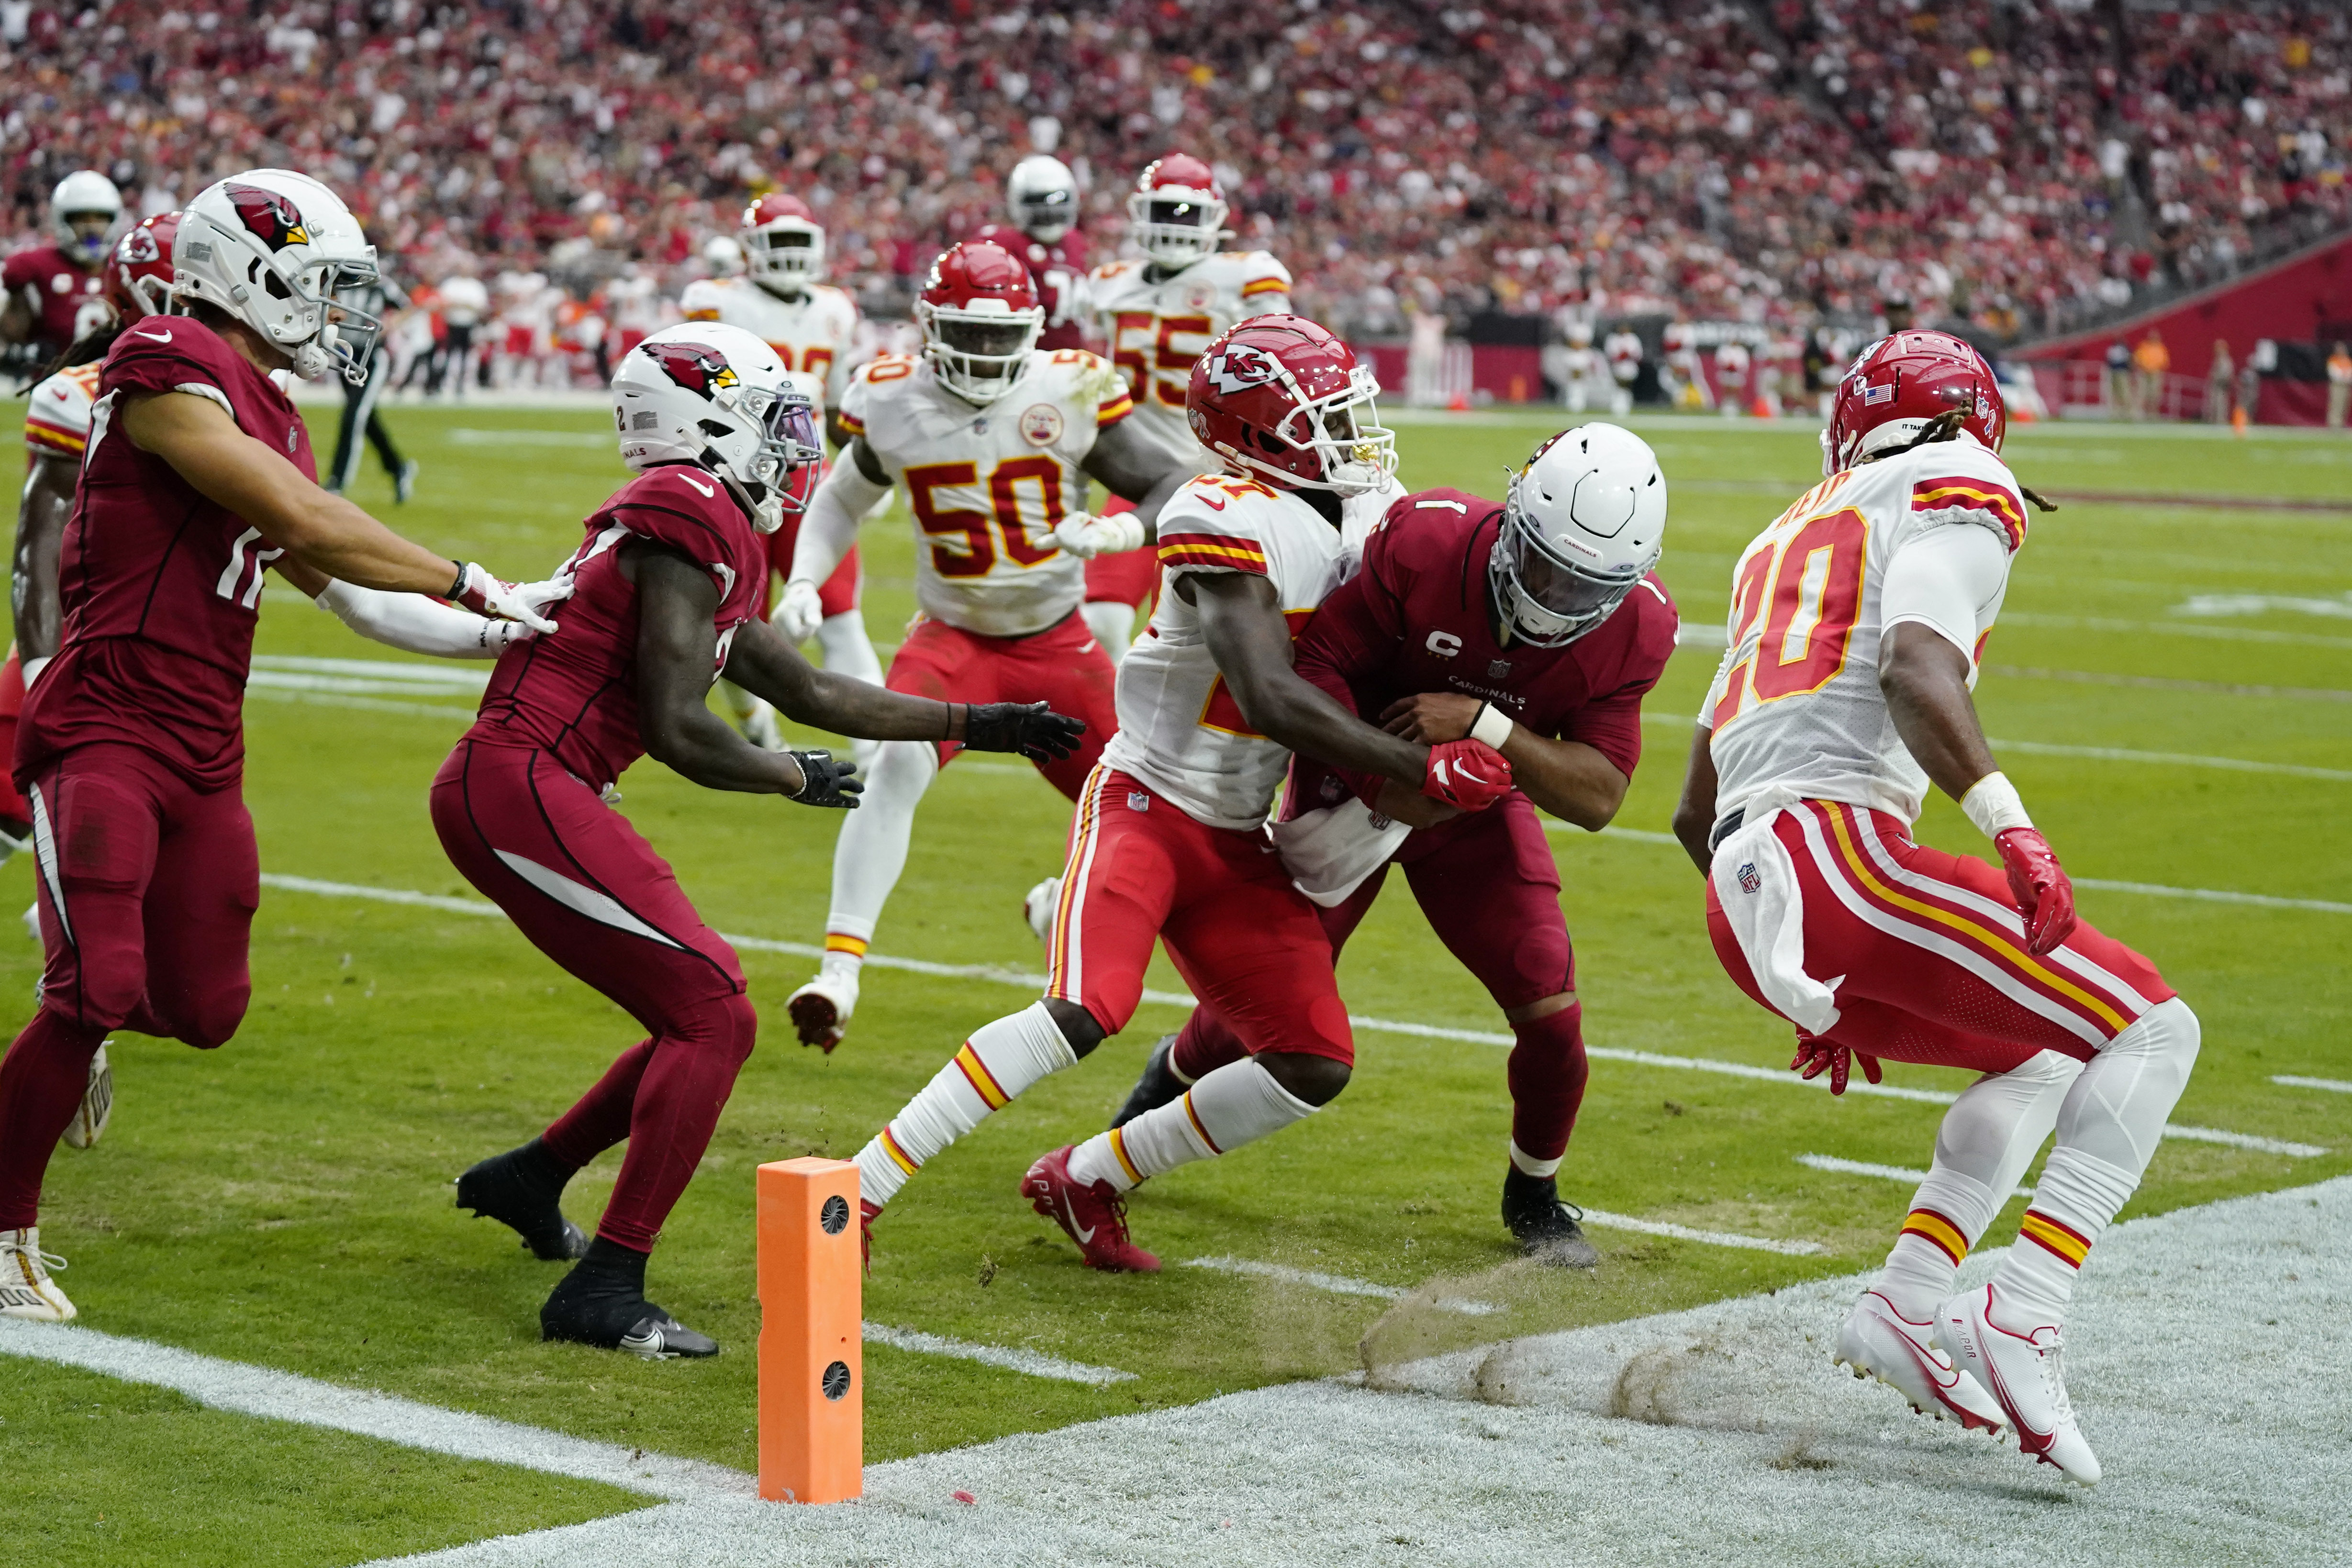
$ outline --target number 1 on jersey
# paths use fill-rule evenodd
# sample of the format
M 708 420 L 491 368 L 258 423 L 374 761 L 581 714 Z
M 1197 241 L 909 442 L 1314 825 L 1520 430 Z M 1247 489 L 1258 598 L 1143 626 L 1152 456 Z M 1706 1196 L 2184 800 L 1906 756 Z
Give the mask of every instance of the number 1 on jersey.
M 1747 687 L 1753 685 L 1759 705 L 1821 689 L 1843 669 L 1860 608 L 1866 561 L 1867 525 L 1859 510 L 1847 508 L 1809 518 L 1773 546 L 1750 557 L 1736 586 L 1737 629 L 1731 646 L 1746 647 L 1760 616 L 1763 629 L 1748 656 L 1731 669 L 1711 721 L 1717 731 L 1738 715 Z

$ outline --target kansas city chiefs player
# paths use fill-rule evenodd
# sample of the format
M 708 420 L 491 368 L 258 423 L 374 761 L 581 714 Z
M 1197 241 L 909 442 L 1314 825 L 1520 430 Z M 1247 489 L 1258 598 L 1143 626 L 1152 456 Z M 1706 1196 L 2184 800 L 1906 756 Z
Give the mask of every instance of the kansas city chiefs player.
M 793 559 L 793 585 L 806 588 L 830 573 L 869 507 L 895 484 L 905 486 L 919 535 L 916 589 L 920 615 L 890 664 L 891 688 L 955 701 L 1045 700 L 1086 720 L 1088 735 L 1074 757 L 1040 769 L 1073 800 L 1116 725 L 1111 662 L 1078 614 L 1083 566 L 1056 542 L 1097 526 L 1071 509 L 1088 476 L 1151 513 L 1192 471 L 1129 426 L 1128 390 L 1107 362 L 1084 350 L 1036 350 L 1043 314 L 1024 266 L 996 246 L 966 242 L 938 258 L 916 308 L 924 339 L 922 358 L 882 357 L 854 376 L 839 414 L 850 445 L 816 493 Z M 833 1048 L 854 1011 L 864 954 L 907 857 L 915 808 L 955 745 L 907 742 L 877 750 L 866 806 L 838 838 L 822 969 L 790 1002 L 802 1041 Z M 789 590 L 776 617 L 789 638 L 803 634 L 807 596 Z
M 1071 171 L 1057 158 L 1041 154 L 1022 159 L 1006 177 L 1006 201 L 1012 223 L 985 225 L 970 237 L 974 241 L 993 244 L 1021 260 L 1029 270 L 1045 318 L 1037 347 L 1051 351 L 1085 347 L 1086 245 L 1075 225 L 1078 213 L 1076 183 Z
M 1200 472 L 1214 472 L 1219 465 L 1193 437 L 1185 417 L 1191 368 L 1209 341 L 1239 322 L 1258 315 L 1289 311 L 1290 274 L 1266 251 L 1221 252 L 1228 209 L 1213 171 L 1198 158 L 1173 152 L 1147 166 L 1128 199 L 1129 235 L 1144 259 L 1116 261 L 1097 268 L 1088 279 L 1088 310 L 1097 319 L 1114 362 L 1127 378 L 1140 425 Z M 1119 657 L 1132 640 L 1135 610 L 1153 595 L 1159 578 L 1158 563 L 1147 555 L 1107 552 L 1089 561 L 1087 616 L 1103 643 Z M 1106 517 L 1124 510 L 1115 503 L 1105 507 Z
M 16 738 L 13 776 L 31 811 L 46 958 L 38 1009 L 0 1062 L 0 1314 L 63 1320 L 75 1312 L 47 1272 L 36 1229 L 39 1192 L 50 1152 L 77 1113 L 100 1042 L 118 1026 L 211 1050 L 233 1036 L 249 998 L 248 932 L 259 895 L 252 821 L 241 800 L 242 703 L 264 573 L 273 569 L 387 640 L 423 652 L 480 653 L 504 643 L 483 613 L 552 631 L 537 612 L 565 592 L 561 584 L 518 589 L 402 538 L 346 501 L 320 490 L 302 423 L 269 372 L 362 376 L 376 324 L 335 300 L 373 276 L 374 255 L 345 205 L 316 180 L 283 170 L 255 170 L 206 187 L 182 214 L 173 247 L 175 312 L 133 321 L 108 350 L 58 571 L 63 631 L 57 653 L 32 685 Z M 427 593 L 460 602 L 475 614 L 429 601 Z
M 1596 422 L 1548 439 L 1512 478 L 1503 506 L 1455 490 L 1428 490 L 1397 500 L 1366 542 L 1362 571 L 1328 598 L 1298 642 L 1297 672 L 1344 706 L 1407 740 L 1431 745 L 1474 736 L 1508 759 L 1517 788 L 1491 810 L 1465 817 L 1441 812 L 1381 776 L 1298 758 L 1276 840 L 1299 886 L 1316 902 L 1335 954 L 1368 913 L 1391 864 L 1401 866 L 1434 932 L 1487 988 L 1517 1038 L 1507 1069 L 1514 1108 L 1502 1195 L 1502 1218 L 1530 1256 L 1551 1264 L 1589 1267 L 1599 1260 L 1556 1182 L 1588 1077 L 1572 950 L 1559 901 L 1559 877 L 1537 807 L 1596 832 L 1616 815 L 1641 753 L 1641 701 L 1663 674 L 1675 644 L 1676 611 L 1657 578 L 1668 492 L 1652 449 L 1628 430 Z M 1114 1126 L 1122 1126 L 1247 1052 L 1238 1032 L 1206 1005 L 1159 1046 Z
M 949 1064 L 856 1156 L 867 1223 L 927 1161 L 1046 1074 L 1071 1065 L 1125 1026 L 1140 999 L 1145 967 L 1159 940 L 1197 996 L 1223 1012 L 1252 1054 L 1204 1077 L 1181 1102 L 1034 1164 L 1021 1187 L 1039 1212 L 1054 1217 L 1096 1269 L 1155 1270 L 1159 1261 L 1128 1239 L 1123 1195 L 1146 1177 L 1240 1146 L 1306 1117 L 1341 1091 L 1349 1074 L 1353 1044 L 1318 913 L 1266 851 L 1263 823 L 1294 748 L 1392 780 L 1459 810 L 1484 809 L 1508 793 L 1510 763 L 1475 738 L 1424 746 L 1367 726 L 1292 669 L 1292 636 L 1352 568 L 1355 548 L 1391 483 L 1393 435 L 1376 423 L 1373 381 L 1344 344 L 1310 320 L 1284 315 L 1244 323 L 1215 340 L 1192 371 L 1192 425 L 1225 468 L 1189 481 L 1160 513 L 1159 550 L 1171 584 L 1118 676 L 1119 727 L 1080 798 L 1050 936 L 1050 977 L 1044 1000 L 974 1031 Z
M 1036 706 L 945 704 L 901 695 L 807 664 L 761 618 L 757 587 L 768 537 L 798 502 L 794 471 L 819 460 L 813 405 L 773 351 L 749 331 L 718 323 L 687 323 L 653 334 L 625 357 L 612 384 L 622 458 L 639 474 L 586 520 L 583 542 L 558 575 L 573 588 L 562 635 L 514 649 L 500 660 L 475 725 L 441 768 L 430 799 L 435 826 L 454 864 L 553 960 L 628 1011 L 647 1031 L 572 1108 L 530 1143 L 469 1168 L 457 1182 L 457 1204 L 511 1226 L 541 1259 L 579 1260 L 541 1310 L 542 1335 L 657 1358 L 712 1355 L 719 1346 L 645 1299 L 645 1266 L 663 1223 L 700 1160 L 757 1028 L 736 952 L 701 920 L 668 867 L 609 803 L 618 775 L 648 752 L 700 785 L 839 808 L 857 805 L 855 769 L 821 751 L 773 754 L 739 738 L 705 706 L 709 686 L 721 671 L 792 716 L 852 735 L 955 744 L 1049 759 L 1068 754 L 1081 726 Z M 625 1139 L 630 1147 L 592 1244 L 561 1213 L 561 1190 L 580 1166 Z
M 824 283 L 825 232 L 801 199 L 772 193 L 753 203 L 742 214 L 738 235 L 747 269 L 741 277 L 707 278 L 689 284 L 679 304 L 688 321 L 719 321 L 751 331 L 776 353 L 792 381 L 826 416 L 835 447 L 849 439 L 836 421 L 856 344 L 858 308 L 848 292 Z M 826 668 L 878 684 L 883 673 L 860 612 L 862 569 L 854 546 L 814 591 L 814 635 Z M 782 746 L 772 709 L 730 691 L 748 734 L 772 751 Z M 788 579 L 801 514 L 795 511 L 768 540 L 773 573 Z M 821 465 L 805 472 L 799 483 L 811 489 L 824 472 Z
M 1938 332 L 1904 329 L 1867 347 L 1837 387 L 1824 442 L 1826 476 L 1748 545 L 1735 569 L 1727 653 L 1702 709 L 1675 831 L 1707 879 L 1706 924 L 1725 970 L 1755 1000 L 1794 1023 L 1806 1075 L 1828 1069 L 1841 1089 L 1852 1056 L 1959 1067 L 1986 1075 L 1959 1095 L 1937 1138 L 1934 1164 L 1881 1275 L 1857 1302 L 1837 1338 L 1836 1360 L 1892 1385 L 1919 1410 L 1974 1427 L 2013 1428 L 2021 1450 L 2089 1485 L 2100 1468 L 2074 1416 L 2061 1375 L 2061 1333 L 2078 1269 L 2139 1180 L 2199 1052 L 2200 1023 L 2147 959 L 2077 920 L 2070 883 L 1986 743 L 1969 693 L 2026 528 L 2026 492 L 2000 457 L 2006 415 L 1991 370 L 1968 343 Z M 1958 1265 L 1991 1220 L 2054 1123 L 2057 1137 L 2014 1245 L 1988 1285 L 1952 1294 Z M 1930 781 L 1954 798 L 1999 852 L 2001 867 L 1916 844 L 1909 834 Z M 2083 1063 L 2079 1073 L 2051 1070 L 2047 1053 Z
M 8 345 L 7 363 L 25 370 L 56 360 L 75 341 L 101 329 L 110 318 L 102 270 L 115 241 L 123 206 L 113 182 L 94 170 L 80 170 L 67 176 L 53 191 L 48 214 L 57 243 L 16 252 L 0 268 L 0 290 L 5 290 L 5 305 L 0 308 L 0 344 Z

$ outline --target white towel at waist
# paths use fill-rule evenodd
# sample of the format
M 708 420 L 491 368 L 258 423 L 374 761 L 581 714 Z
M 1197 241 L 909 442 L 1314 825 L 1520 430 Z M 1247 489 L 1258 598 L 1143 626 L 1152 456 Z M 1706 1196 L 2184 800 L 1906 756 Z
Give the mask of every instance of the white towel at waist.
M 1835 1027 L 1840 1016 L 1834 994 L 1844 976 L 1822 983 L 1804 969 L 1804 910 L 1802 891 L 1786 847 L 1772 830 L 1775 821 L 1797 798 L 1772 789 L 1747 805 L 1741 826 L 1726 837 L 1714 852 L 1710 873 L 1718 902 L 1766 999 L 1810 1035 L 1823 1035 Z
M 1396 852 L 1412 830 L 1407 825 L 1374 813 L 1360 800 L 1350 798 L 1335 806 L 1310 810 L 1290 821 L 1272 824 L 1269 831 L 1297 890 L 1318 905 L 1328 908 L 1340 904 Z

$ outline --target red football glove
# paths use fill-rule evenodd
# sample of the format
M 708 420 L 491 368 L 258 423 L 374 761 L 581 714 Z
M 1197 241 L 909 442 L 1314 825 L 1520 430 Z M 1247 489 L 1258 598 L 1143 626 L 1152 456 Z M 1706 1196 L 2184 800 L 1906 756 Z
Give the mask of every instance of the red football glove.
M 1422 794 L 1466 812 L 1483 810 L 1507 796 L 1513 788 L 1511 764 L 1499 751 L 1481 741 L 1467 738 L 1437 745 L 1430 747 Z
M 2071 883 L 2042 834 L 2029 826 L 2005 829 L 1994 840 L 2002 860 L 2012 896 L 2025 921 L 2028 952 L 2037 956 L 2046 955 L 2063 944 L 2078 924 Z
M 1801 1078 L 1810 1082 L 1826 1069 L 1830 1074 L 1830 1086 L 1832 1096 L 1843 1094 L 1848 1085 L 1852 1062 L 1859 1061 L 1868 1082 L 1877 1085 L 1883 1078 L 1878 1058 L 1852 1051 L 1849 1047 L 1817 1039 L 1800 1039 L 1797 1054 L 1790 1063 L 1790 1070 L 1799 1071 Z

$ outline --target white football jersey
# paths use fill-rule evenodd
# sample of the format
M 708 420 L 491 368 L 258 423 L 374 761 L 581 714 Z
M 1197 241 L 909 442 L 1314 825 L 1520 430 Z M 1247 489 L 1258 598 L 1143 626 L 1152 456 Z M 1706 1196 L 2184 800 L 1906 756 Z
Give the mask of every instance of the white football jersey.
M 1361 562 L 1364 539 L 1404 491 L 1392 479 L 1381 490 L 1345 499 L 1338 529 L 1299 496 L 1225 474 L 1196 477 L 1168 502 L 1158 521 L 1159 555 L 1168 577 L 1147 630 L 1121 662 L 1116 691 L 1118 729 L 1103 752 L 1104 764 L 1129 772 L 1206 826 L 1253 831 L 1265 820 L 1291 758 L 1289 749 L 1249 727 L 1202 636 L 1198 611 L 1173 590 L 1173 579 L 1184 572 L 1244 572 L 1265 576 L 1274 586 L 1295 640 L 1327 596 L 1354 573 Z
M 1020 636 L 1045 630 L 1078 608 L 1084 594 L 1084 562 L 1058 549 L 1052 530 L 1064 517 L 1084 506 L 1087 479 L 1080 466 L 1101 430 L 1127 417 L 1132 408 L 1125 385 L 1106 361 L 1082 349 L 1034 352 L 1022 379 L 993 403 L 979 408 L 942 389 L 927 361 L 894 354 L 871 361 L 851 378 L 838 411 L 842 426 L 863 439 L 894 483 L 905 488 L 918 534 L 916 601 L 923 614 L 982 636 Z
M 1767 787 L 1780 785 L 1801 796 L 1885 810 L 1909 823 L 1919 814 L 1928 780 L 1895 731 L 1879 685 L 1883 586 L 1888 564 L 1906 545 L 1944 526 L 1982 527 L 1995 531 L 2013 556 L 2025 540 L 2025 512 L 2018 482 L 1998 455 L 1964 433 L 1951 441 L 1932 444 L 1841 472 L 1808 491 L 1746 549 L 1735 570 L 1726 651 L 1699 718 L 1712 729 L 1711 753 L 1718 774 L 1717 817 L 1743 807 Z M 1969 683 L 2005 593 L 2006 571 L 2000 586 L 1978 610 Z
M 62 456 L 79 463 L 87 445 L 102 361 L 93 361 L 59 371 L 42 381 L 30 394 L 26 413 L 25 434 L 28 454 L 35 456 Z
M 747 277 L 700 279 L 688 285 L 679 304 L 687 320 L 715 320 L 746 329 L 770 344 L 794 382 L 821 409 L 841 407 L 854 357 L 859 314 L 853 298 L 838 287 L 814 283 L 798 298 L 784 299 Z
M 1098 318 L 1114 362 L 1125 378 L 1142 425 L 1172 454 L 1199 460 L 1206 470 L 1219 466 L 1192 436 L 1187 423 L 1185 404 L 1192 366 L 1212 340 L 1244 319 L 1289 308 L 1290 274 L 1269 252 L 1253 251 L 1213 254 L 1154 283 L 1150 262 L 1135 260 L 1115 262 L 1094 269 L 1088 280 L 1088 308 Z

